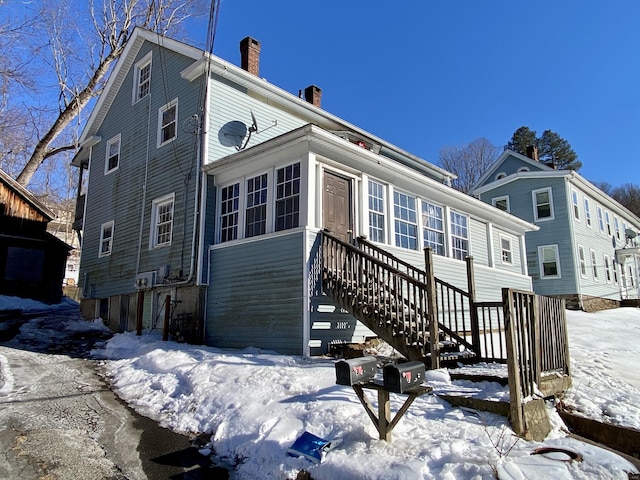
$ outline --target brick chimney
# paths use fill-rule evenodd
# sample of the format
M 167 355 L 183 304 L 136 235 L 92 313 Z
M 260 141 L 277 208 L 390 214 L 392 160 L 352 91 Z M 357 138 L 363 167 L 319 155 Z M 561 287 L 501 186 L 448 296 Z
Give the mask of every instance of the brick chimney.
M 304 97 L 307 102 L 312 104 L 317 107 L 321 107 L 322 90 L 318 86 L 312 85 L 305 88 L 304 93 Z
M 538 154 L 538 150 L 537 146 L 531 145 L 527 147 L 526 152 L 527 156 L 535 161 L 539 161 Z
M 259 66 L 260 48 L 261 50 L 260 42 L 250 37 L 246 37 L 240 42 L 241 62 L 241 68 L 254 75 L 259 76 Z

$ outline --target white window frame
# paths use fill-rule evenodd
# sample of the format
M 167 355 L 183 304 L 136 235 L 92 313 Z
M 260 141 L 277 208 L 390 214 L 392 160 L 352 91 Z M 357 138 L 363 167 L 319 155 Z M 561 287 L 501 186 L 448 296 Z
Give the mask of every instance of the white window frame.
M 275 168 L 274 177 L 274 231 L 282 231 L 300 227 L 301 208 L 302 168 L 301 162 L 295 162 L 290 164 Z M 295 218 L 295 222 L 290 225 L 286 224 L 282 226 L 278 226 L 278 209 L 279 205 L 290 206 L 289 202 L 293 201 L 295 203 L 297 198 L 297 209 L 286 212 L 284 218 Z M 279 180 L 279 171 L 284 171 L 285 177 L 281 183 Z M 287 178 L 287 169 L 292 168 L 292 173 L 291 178 Z M 297 164 L 298 176 L 295 176 L 295 170 Z M 280 192 L 280 186 L 282 186 L 282 192 Z
M 611 221 L 610 214 L 608 210 L 604 210 L 606 234 L 611 237 L 613 233 L 611 225 Z
M 538 247 L 539 272 L 541 279 L 557 279 L 561 278 L 561 270 L 559 258 L 559 250 L 557 244 L 552 244 L 550 245 L 542 245 Z M 552 251 L 554 256 L 554 260 L 556 267 L 556 274 L 545 275 L 544 272 L 544 251 Z
M 548 221 L 554 219 L 554 207 L 553 202 L 552 187 L 547 187 L 541 189 L 533 190 L 532 193 L 533 210 L 534 216 L 534 221 Z M 540 193 L 547 193 L 549 201 L 548 203 L 549 207 L 549 216 L 541 217 L 539 215 L 539 206 L 546 204 L 538 203 L 536 195 Z
M 497 208 L 503 211 L 509 212 L 510 214 L 510 199 L 508 195 L 504 195 L 506 196 L 501 196 L 492 198 L 492 205 Z M 503 202 L 506 208 L 500 208 L 497 203 L 500 203 Z
M 423 247 L 430 247 L 433 251 L 433 253 L 442 256 L 446 256 L 446 213 L 444 207 L 426 200 L 421 200 L 422 234 Z M 439 212 L 439 217 L 431 214 L 432 209 Z M 441 240 L 430 238 L 434 235 Z M 438 222 L 441 224 L 438 229 Z
M 172 242 L 173 226 L 175 207 L 175 193 L 171 193 L 155 199 L 152 202 L 152 209 L 150 227 L 149 249 L 153 249 L 163 247 L 170 246 Z M 166 218 L 167 212 L 162 212 L 162 209 L 170 204 L 169 219 Z M 160 234 L 164 237 L 168 236 L 168 240 L 159 241 Z M 161 233 L 161 229 L 166 230 Z
M 592 275 L 592 276 L 592 277 L 595 282 L 599 282 L 598 268 L 597 261 L 597 255 L 595 251 L 596 250 L 590 249 Z
M 386 193 L 387 189 L 385 185 L 375 180 L 369 179 L 367 189 L 368 208 L 369 228 L 369 240 L 381 243 L 386 243 Z
M 118 169 L 120 161 L 121 141 L 121 136 L 122 135 L 118 134 L 107 141 L 106 146 L 105 157 L 104 174 L 106 175 Z M 110 168 L 109 167 L 110 162 L 113 157 L 117 157 L 116 163 L 114 167 Z M 113 145 L 117 145 L 117 151 L 113 152 L 111 151 Z
M 528 172 L 531 170 L 527 167 L 520 167 L 517 171 L 519 173 Z
M 582 278 L 587 278 L 586 260 L 585 251 L 584 247 L 582 245 L 578 245 L 578 249 L 580 274 Z
M 220 243 L 236 240 L 240 238 L 240 227 L 243 223 L 241 216 L 243 209 L 241 205 L 241 201 L 243 194 L 243 179 L 232 182 L 220 187 L 219 226 L 219 239 Z M 237 191 L 231 192 L 235 195 L 223 199 L 223 196 L 229 189 L 235 190 L 237 187 Z
M 161 107 L 158 111 L 157 148 L 159 148 L 172 142 L 177 139 L 178 131 L 178 99 L 176 98 Z M 173 120 L 164 123 L 165 121 L 164 114 L 173 109 L 175 109 L 175 114 Z M 164 130 L 173 126 L 173 136 L 163 140 L 163 136 Z
M 618 217 L 614 215 L 614 221 L 615 235 L 617 240 L 620 241 L 621 241 L 621 235 L 620 226 L 620 222 Z
M 507 174 L 504 172 L 499 172 L 499 173 L 495 175 L 495 180 L 500 180 L 507 177 Z
M 419 229 L 418 220 L 418 205 L 419 199 L 415 196 L 394 189 L 393 196 L 394 220 L 394 236 L 395 246 L 412 250 L 417 250 L 419 245 L 418 236 Z M 399 227 L 406 226 L 406 231 L 401 231 Z M 408 245 L 401 244 L 405 238 Z M 406 199 L 406 202 L 402 202 L 402 199 Z M 410 204 L 412 200 L 413 205 Z
M 245 200 L 244 209 L 244 239 L 266 234 L 268 230 L 269 210 L 269 191 L 270 189 L 268 172 L 262 172 L 244 178 L 244 191 L 241 189 L 240 193 Z M 259 225 L 262 231 L 256 233 L 255 230 L 249 235 L 249 225 L 250 211 L 258 211 L 262 211 L 262 217 L 257 221 L 253 220 L 252 225 Z M 263 177 L 265 180 L 265 185 L 261 184 L 256 188 L 256 181 L 262 181 Z M 249 182 L 253 182 L 253 190 L 249 192 Z
M 611 263 L 610 259 L 608 255 L 604 254 L 603 256 L 605 273 L 605 277 L 606 283 L 612 283 L 611 264 Z
M 113 247 L 114 231 L 114 221 L 112 220 L 101 225 L 100 236 L 100 240 L 98 254 L 99 258 L 111 255 Z M 104 236 L 108 229 L 110 232 L 110 237 Z
M 512 242 L 510 237 L 501 234 L 500 237 L 501 263 L 505 265 L 513 265 L 513 259 Z
M 451 257 L 455 259 L 463 260 L 470 255 L 470 244 L 469 237 L 470 221 L 468 215 L 458 212 L 452 209 L 449 216 L 450 220 L 449 228 L 450 226 Z M 464 219 L 464 225 L 463 225 L 455 220 Z
M 585 197 L 584 200 L 585 220 L 585 222 L 590 229 L 592 227 L 592 223 L 589 198 Z
M 135 64 L 134 75 L 134 82 L 132 96 L 132 103 L 134 104 L 150 95 L 150 89 L 152 61 L 152 52 L 150 52 Z M 146 78 L 142 76 L 144 72 L 148 72 Z
M 619 281 L 618 276 L 618 265 L 619 265 L 614 256 L 612 259 L 613 276 L 613 280 L 614 284 L 618 285 Z
M 599 230 L 601 233 L 605 233 L 604 219 L 603 208 L 599 205 L 596 206 L 597 210 L 597 217 Z
M 573 189 L 571 189 L 571 199 L 573 207 L 573 216 L 576 221 L 580 221 L 580 219 L 579 200 L 577 191 Z

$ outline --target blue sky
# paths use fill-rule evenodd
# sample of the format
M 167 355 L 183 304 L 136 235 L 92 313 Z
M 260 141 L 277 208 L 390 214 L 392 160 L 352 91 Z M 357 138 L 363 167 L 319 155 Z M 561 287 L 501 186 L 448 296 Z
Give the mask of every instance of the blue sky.
M 549 128 L 570 142 L 583 164 L 580 173 L 590 181 L 605 181 L 614 186 L 629 182 L 640 185 L 639 160 L 640 141 L 640 2 L 630 0 L 606 2 L 592 0 L 538 1 L 475 0 L 461 1 L 364 1 L 222 0 L 214 49 L 214 54 L 239 65 L 239 40 L 249 35 L 261 42 L 260 76 L 294 94 L 312 83 L 323 89 L 322 108 L 435 164 L 441 147 L 466 144 L 482 136 L 501 148 L 523 124 L 540 133 Z M 202 44 L 207 36 L 205 19 L 191 30 L 191 40 Z

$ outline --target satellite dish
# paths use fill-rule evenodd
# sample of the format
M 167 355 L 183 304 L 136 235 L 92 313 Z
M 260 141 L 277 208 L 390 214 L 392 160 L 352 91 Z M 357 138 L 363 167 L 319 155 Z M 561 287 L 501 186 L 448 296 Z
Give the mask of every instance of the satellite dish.
M 626 238 L 631 239 L 632 239 L 636 238 L 637 234 L 636 232 L 630 229 L 626 229 L 625 232 L 625 234 Z

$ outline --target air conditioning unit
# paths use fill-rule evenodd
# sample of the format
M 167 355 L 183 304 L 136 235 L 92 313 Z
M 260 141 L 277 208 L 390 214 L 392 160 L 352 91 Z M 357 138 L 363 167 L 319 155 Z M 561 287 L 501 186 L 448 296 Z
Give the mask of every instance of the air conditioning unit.
M 156 271 L 150 272 L 144 272 L 136 275 L 135 282 L 135 288 L 139 289 L 139 290 L 152 288 L 155 283 Z

